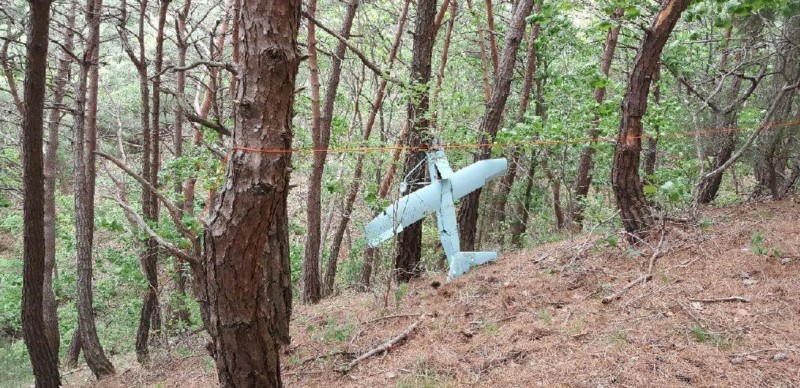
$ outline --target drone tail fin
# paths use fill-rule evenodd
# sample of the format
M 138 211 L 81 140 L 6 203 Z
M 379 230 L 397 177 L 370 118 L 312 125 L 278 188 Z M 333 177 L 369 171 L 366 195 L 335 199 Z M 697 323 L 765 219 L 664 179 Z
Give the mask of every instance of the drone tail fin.
M 454 255 L 449 265 L 450 270 L 448 274 L 448 281 L 467 272 L 472 266 L 476 266 L 497 259 L 497 252 L 460 252 Z

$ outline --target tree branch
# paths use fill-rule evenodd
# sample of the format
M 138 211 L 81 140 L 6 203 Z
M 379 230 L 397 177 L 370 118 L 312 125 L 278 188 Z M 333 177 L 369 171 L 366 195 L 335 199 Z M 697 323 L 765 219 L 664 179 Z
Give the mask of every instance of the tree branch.
M 219 123 L 215 123 L 209 120 L 203 118 L 197 114 L 193 108 L 191 108 L 187 102 L 175 92 L 165 87 L 161 87 L 160 91 L 174 96 L 185 117 L 190 121 L 201 125 L 207 127 L 224 136 L 231 136 L 232 134 L 231 130 Z
M 779 93 L 775 96 L 772 104 L 766 115 L 762 121 L 764 124 L 760 125 L 747 140 L 745 144 L 721 166 L 705 175 L 700 178 L 695 185 L 696 193 L 699 193 L 699 189 L 709 180 L 715 176 L 722 173 L 739 159 L 743 154 L 755 141 L 764 129 L 768 127 L 770 122 L 779 103 L 785 94 L 794 89 L 800 87 L 800 83 L 795 83 L 797 84 L 784 86 Z M 697 195 L 695 195 L 695 202 L 697 202 Z
M 211 61 L 201 60 L 188 65 L 180 67 L 178 66 L 168 66 L 163 70 L 161 74 L 163 74 L 168 71 L 172 72 L 183 71 L 188 71 L 200 66 L 213 67 L 221 68 L 226 70 L 234 75 L 239 75 L 235 64 L 230 63 L 226 62 L 221 62 Z
M 113 163 L 126 173 L 155 194 L 158 199 L 164 204 L 168 211 L 179 232 L 185 237 L 189 239 L 194 239 L 197 235 L 188 229 L 182 221 L 180 216 L 181 212 L 175 204 L 174 204 L 161 193 L 153 185 L 131 169 L 120 160 L 102 152 L 96 151 L 95 154 L 104 158 Z
M 190 254 L 167 241 L 162 237 L 153 231 L 136 211 L 118 195 L 115 200 L 123 209 L 128 215 L 130 220 L 134 221 L 134 225 L 141 229 L 151 237 L 161 246 L 167 251 L 173 255 L 193 265 L 200 265 L 201 260 L 195 256 Z
M 303 11 L 301 15 L 330 35 L 341 41 L 343 43 L 357 56 L 361 59 L 365 66 L 381 77 L 395 83 L 402 84 L 402 82 L 391 77 L 389 73 L 381 69 L 375 64 L 367 58 L 365 54 L 343 37 L 336 32 L 321 23 L 313 17 Z
M 682 84 L 686 87 L 690 94 L 693 94 L 715 113 L 720 113 L 721 111 L 717 104 L 712 101 L 710 96 L 706 96 L 702 94 L 698 90 L 690 81 L 680 74 L 671 66 L 665 63 L 665 66 L 670 73 Z

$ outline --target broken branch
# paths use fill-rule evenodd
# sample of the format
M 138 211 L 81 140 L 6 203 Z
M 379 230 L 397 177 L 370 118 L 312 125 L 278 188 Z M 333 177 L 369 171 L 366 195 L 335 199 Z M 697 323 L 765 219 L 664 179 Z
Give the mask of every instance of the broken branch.
M 392 347 L 407 337 L 412 333 L 425 317 L 424 313 L 420 318 L 402 332 L 379 346 L 367 352 L 350 362 L 343 370 L 345 372 L 350 370 L 364 360 L 377 354 L 387 351 Z

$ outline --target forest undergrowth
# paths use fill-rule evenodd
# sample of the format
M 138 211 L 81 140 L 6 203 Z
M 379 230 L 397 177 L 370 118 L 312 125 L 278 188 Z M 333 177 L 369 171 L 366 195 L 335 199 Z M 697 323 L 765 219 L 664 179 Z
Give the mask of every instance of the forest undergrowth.
M 800 379 L 800 330 L 795 323 L 800 317 L 800 299 L 792 291 L 800 279 L 800 239 L 795 224 L 800 205 L 799 195 L 781 201 L 737 204 L 724 207 L 701 209 L 696 222 L 666 221 L 647 244 L 628 246 L 622 237 L 597 231 L 528 249 L 506 253 L 498 261 L 479 268 L 447 284 L 442 273 L 429 273 L 405 286 L 379 286 L 371 293 L 344 292 L 315 305 L 300 305 L 294 310 L 291 324 L 292 344 L 282 351 L 283 379 L 288 386 L 353 386 L 441 387 L 462 386 L 553 386 L 568 381 L 575 386 L 790 386 Z M 66 374 L 67 386 L 108 387 L 152 386 L 165 387 L 213 386 L 217 381 L 212 361 L 205 350 L 206 334 L 195 331 L 171 340 L 169 348 L 159 348 L 150 367 L 141 367 L 130 353 L 113 358 L 120 371 L 116 377 L 96 382 L 85 368 Z M 347 368 L 353 360 L 403 333 L 408 334 L 388 349 Z M 652 260 L 650 280 L 630 285 L 645 274 Z

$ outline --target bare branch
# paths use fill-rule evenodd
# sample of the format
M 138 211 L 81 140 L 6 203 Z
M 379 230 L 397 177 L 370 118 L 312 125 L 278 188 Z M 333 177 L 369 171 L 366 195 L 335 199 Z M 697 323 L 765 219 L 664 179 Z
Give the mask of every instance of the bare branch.
M 232 134 L 231 130 L 219 123 L 215 123 L 209 120 L 203 118 L 197 114 L 193 108 L 191 108 L 187 102 L 175 92 L 162 86 L 161 91 L 168 94 L 175 96 L 176 102 L 178 104 L 186 118 L 190 121 L 209 128 L 224 136 L 231 136 Z
M 155 194 L 160 201 L 164 204 L 168 211 L 179 232 L 186 238 L 193 239 L 196 237 L 195 233 L 191 232 L 181 220 L 179 208 L 168 199 L 149 182 L 132 170 L 120 160 L 102 152 L 97 151 L 95 154 L 104 158 L 113 163 L 126 173 Z
M 371 70 L 379 76 L 395 83 L 402 84 L 402 82 L 391 77 L 389 73 L 381 69 L 366 57 L 366 55 L 346 39 L 333 30 L 322 24 L 317 20 L 303 11 L 301 15 L 310 21 L 320 28 L 346 45 L 355 55 L 359 57 L 364 64 Z
M 172 72 L 183 71 L 187 71 L 195 68 L 201 66 L 221 68 L 226 70 L 234 75 L 239 75 L 235 64 L 225 62 L 221 62 L 211 61 L 201 60 L 188 65 L 180 67 L 176 66 L 169 66 L 165 68 L 162 74 L 168 71 Z
M 160 246 L 173 255 L 193 265 L 200 265 L 201 260 L 195 256 L 175 246 L 153 231 L 135 210 L 118 195 L 115 200 L 124 211 L 128 214 L 129 218 L 135 221 L 135 225 L 146 233 L 155 240 Z

